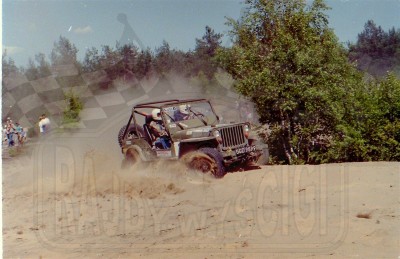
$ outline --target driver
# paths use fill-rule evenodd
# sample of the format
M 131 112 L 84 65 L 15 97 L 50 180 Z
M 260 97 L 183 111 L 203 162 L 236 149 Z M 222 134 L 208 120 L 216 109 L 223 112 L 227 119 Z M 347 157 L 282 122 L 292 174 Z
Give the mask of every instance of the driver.
M 163 149 L 168 149 L 170 148 L 170 144 L 168 135 L 162 122 L 161 115 L 161 110 L 159 109 L 153 109 L 152 114 L 153 121 L 151 121 L 149 125 L 152 133 L 156 138 L 155 142 L 154 140 L 154 145 L 158 144 L 162 144 Z
M 174 113 L 175 121 L 181 121 L 191 119 L 192 116 L 189 113 L 189 108 L 191 108 L 187 105 L 184 104 L 180 105 L 178 110 Z

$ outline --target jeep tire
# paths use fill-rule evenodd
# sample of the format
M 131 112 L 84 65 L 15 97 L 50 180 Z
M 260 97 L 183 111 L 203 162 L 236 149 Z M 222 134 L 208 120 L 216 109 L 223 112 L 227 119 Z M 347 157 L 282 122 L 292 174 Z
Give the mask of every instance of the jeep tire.
M 193 169 L 198 170 L 204 173 L 210 172 L 214 177 L 218 178 L 222 178 L 226 173 L 222 155 L 214 148 L 210 148 L 201 148 L 197 151 L 190 154 L 191 156 L 188 162 L 188 166 Z
M 136 163 L 140 161 L 141 161 L 141 159 L 138 152 L 135 149 L 131 148 L 126 151 L 126 152 L 124 160 L 122 161 L 121 168 L 124 169 L 128 168 L 132 166 Z
M 143 128 L 139 126 L 137 126 L 138 132 L 137 134 L 135 125 L 130 125 L 128 130 L 127 134 L 134 135 L 143 137 L 144 136 L 145 136 Z M 118 142 L 120 146 L 121 148 L 123 144 L 123 137 L 126 127 L 126 125 L 120 129 L 120 130 L 118 134 Z M 139 132 L 139 135 L 138 134 Z

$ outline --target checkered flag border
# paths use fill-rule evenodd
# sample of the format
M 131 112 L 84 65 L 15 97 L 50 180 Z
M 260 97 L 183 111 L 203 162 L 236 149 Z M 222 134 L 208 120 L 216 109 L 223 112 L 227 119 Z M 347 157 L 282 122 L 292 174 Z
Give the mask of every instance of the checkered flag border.
M 44 113 L 50 117 L 53 127 L 59 127 L 66 104 L 64 100 L 64 93 L 71 90 L 80 96 L 84 106 L 80 114 L 79 128 L 96 129 L 117 113 L 123 110 L 129 110 L 134 104 L 155 98 L 172 98 L 166 96 L 183 96 L 215 98 L 215 93 L 209 94 L 199 87 L 192 85 L 181 77 L 172 74 L 161 77 L 155 76 L 141 80 L 135 80 L 125 81 L 121 78 L 112 81 L 105 71 L 101 70 L 90 73 L 80 74 L 77 68 L 73 65 L 65 65 L 54 68 L 50 76 L 30 81 L 22 74 L 13 74 L 3 79 L 5 89 L 3 99 L 3 122 L 8 116 L 25 127 L 34 127 L 40 115 Z M 226 72 L 220 71 L 216 77 L 218 83 L 217 90 L 220 102 L 231 104 L 240 97 L 232 88 L 233 81 Z

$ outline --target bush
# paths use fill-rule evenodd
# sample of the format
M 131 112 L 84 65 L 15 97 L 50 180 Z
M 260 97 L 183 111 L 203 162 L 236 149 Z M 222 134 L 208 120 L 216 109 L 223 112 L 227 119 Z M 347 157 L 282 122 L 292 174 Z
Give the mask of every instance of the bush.
M 71 90 L 70 91 L 65 93 L 64 96 L 64 100 L 65 100 L 67 104 L 66 108 L 63 113 L 63 124 L 67 124 L 74 123 L 78 122 L 80 118 L 79 117 L 80 112 L 83 108 L 83 104 L 81 100 L 80 101 L 80 97 Z
M 230 32 L 234 40 L 232 47 L 217 50 L 216 60 L 235 80 L 235 87 L 239 93 L 253 101 L 257 110 L 261 123 L 268 124 L 271 131 L 266 140 L 270 148 L 272 159 L 275 163 L 300 164 L 306 163 L 310 164 L 334 162 L 351 162 L 385 160 L 400 160 L 400 80 L 393 74 L 388 74 L 386 78 L 379 81 L 365 82 L 363 75 L 353 64 L 349 63 L 346 51 L 328 26 L 328 20 L 324 12 L 328 9 L 323 0 L 313 2 L 309 5 L 304 1 L 296 0 L 274 1 L 246 0 L 248 7 L 239 20 L 229 19 L 228 23 L 232 28 Z

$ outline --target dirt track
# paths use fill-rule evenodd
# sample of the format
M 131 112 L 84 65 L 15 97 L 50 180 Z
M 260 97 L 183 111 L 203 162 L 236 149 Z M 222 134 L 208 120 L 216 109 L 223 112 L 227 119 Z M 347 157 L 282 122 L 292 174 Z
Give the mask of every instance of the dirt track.
M 281 257 L 378 258 L 397 258 L 400 254 L 400 218 L 399 207 L 400 163 L 357 163 L 314 166 L 265 166 L 258 170 L 230 173 L 222 179 L 216 179 L 190 171 L 178 163 L 162 163 L 150 166 L 137 166 L 125 172 L 120 169 L 121 156 L 116 150 L 115 143 L 104 142 L 99 143 L 98 136 L 92 140 L 69 136 L 51 138 L 36 146 L 33 153 L 16 158 L 3 160 L 3 224 L 4 258 L 119 258 L 145 257 L 204 258 Z

